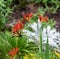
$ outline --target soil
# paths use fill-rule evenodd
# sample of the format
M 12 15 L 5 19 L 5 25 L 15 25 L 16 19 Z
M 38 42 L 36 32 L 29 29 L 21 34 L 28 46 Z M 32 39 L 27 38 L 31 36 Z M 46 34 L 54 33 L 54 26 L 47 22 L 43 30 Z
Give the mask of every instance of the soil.
M 12 14 L 11 13 L 10 19 L 8 23 L 8 24 L 13 22 L 15 20 L 16 21 L 21 18 L 23 14 L 33 12 L 31 13 L 36 13 L 37 9 L 38 9 L 38 5 L 33 3 L 28 4 L 25 8 L 23 8 L 17 10 L 15 9 Z M 60 7 L 56 12 L 55 14 L 50 13 L 46 12 L 46 15 L 50 18 L 55 18 L 53 19 L 57 21 L 56 28 L 60 30 Z

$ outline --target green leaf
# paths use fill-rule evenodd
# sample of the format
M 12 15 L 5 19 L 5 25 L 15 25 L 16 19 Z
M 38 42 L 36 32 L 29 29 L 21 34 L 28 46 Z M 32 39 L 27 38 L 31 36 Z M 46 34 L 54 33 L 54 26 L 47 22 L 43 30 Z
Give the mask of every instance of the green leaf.
M 48 36 L 47 37 L 46 47 L 45 58 L 45 59 L 49 59 L 49 47 Z
M 43 3 L 47 3 L 48 0 L 43 0 Z

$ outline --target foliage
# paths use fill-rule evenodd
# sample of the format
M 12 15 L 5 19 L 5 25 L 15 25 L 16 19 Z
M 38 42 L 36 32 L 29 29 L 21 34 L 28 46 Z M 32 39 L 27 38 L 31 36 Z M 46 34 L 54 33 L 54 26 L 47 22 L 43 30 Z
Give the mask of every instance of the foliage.
M 10 32 L 8 31 L 0 32 L 0 59 L 53 59 L 55 58 L 60 59 L 60 54 L 58 53 L 60 50 L 58 49 L 59 48 L 57 43 L 55 41 L 54 43 L 54 39 L 57 40 L 58 38 L 58 41 L 60 36 L 59 35 L 60 33 L 55 31 L 56 29 L 55 30 L 54 25 L 57 23 L 52 19 L 48 19 L 48 18 L 46 15 L 44 18 L 44 14 L 45 12 L 43 11 L 47 11 L 45 9 L 41 8 L 42 9 L 38 9 L 37 14 L 31 15 L 33 14 L 28 14 L 24 15 L 24 17 L 21 24 L 20 25 L 20 20 L 18 20 L 18 22 L 14 25 L 12 30 L 14 31 Z M 0 21 L 0 25 L 2 29 L 4 28 L 4 24 L 6 24 L 6 23 L 9 18 L 8 19 L 9 14 L 11 11 L 10 7 L 12 0 L 8 0 L 4 1 L 6 0 L 1 0 L 0 3 L 1 7 L 0 8 L 1 13 L 0 11 L 0 19 L 1 19 Z M 59 3 L 58 0 L 52 0 L 54 1 L 50 0 L 51 1 L 45 0 L 38 0 L 34 1 L 36 0 L 30 0 L 33 2 L 40 3 L 44 3 L 47 10 L 49 9 L 49 8 L 48 4 L 51 3 L 49 4 L 54 4 L 59 7 L 59 5 L 60 1 Z M 25 0 L 19 0 L 20 5 L 21 4 L 20 6 L 23 7 L 21 6 L 25 5 Z M 58 50 L 50 49 L 49 48 L 52 43 L 52 46 L 57 48 L 57 49 Z M 26 25 L 24 26 L 26 27 L 21 29 L 21 26 L 24 25 Z M 12 51 L 13 56 L 10 55 L 11 53 L 8 52 Z M 15 51 L 16 48 L 18 49 L 17 54 Z M 24 34 L 24 30 L 26 31 Z M 54 38 L 51 37 L 54 36 Z M 13 0 L 16 1 L 18 0 Z M 52 6 L 55 8 L 53 5 Z M 58 6 L 57 4 L 58 2 Z M 18 37 L 17 35 L 18 33 Z M 29 40 L 30 38 L 30 42 Z M 50 42 L 49 40 L 50 38 Z M 51 41 L 52 39 L 53 41 Z M 51 51 L 52 50 L 54 51 Z M 15 52 L 15 55 L 14 53 Z
M 54 50 L 55 47 L 57 48 L 55 44 L 56 42 L 53 42 L 55 39 L 56 38 L 56 40 L 59 39 L 57 36 L 55 36 L 55 34 L 58 35 L 60 37 L 59 34 L 57 34 L 59 32 L 55 31 L 56 29 L 54 28 L 54 26 L 56 23 L 53 19 L 50 19 L 45 16 L 45 17 L 41 16 L 42 14 L 41 14 L 39 18 L 38 17 L 36 17 L 37 15 L 34 15 L 34 17 L 33 16 L 31 20 L 35 20 L 35 22 L 33 21 L 30 24 L 29 23 L 27 27 L 29 27 L 29 29 L 26 28 L 26 30 L 23 31 L 27 35 L 28 39 L 30 39 L 29 41 L 33 41 L 34 43 L 37 44 L 38 47 L 39 48 L 36 54 L 36 56 L 35 56 L 36 59 L 39 59 L 38 57 L 36 58 L 36 56 L 39 56 L 40 58 L 42 58 L 42 59 L 52 59 L 52 58 L 55 58 L 55 57 L 59 59 L 60 57 L 58 57 L 56 56 L 56 53 L 55 53 L 56 49 Z M 59 56 L 60 54 L 59 53 L 57 54 Z M 30 59 L 26 56 L 27 59 Z M 54 53 L 51 50 L 53 50 L 54 51 Z M 36 19 L 39 19 L 36 21 Z M 53 40 L 53 41 L 50 41 L 50 40 Z M 57 49 L 57 51 L 59 50 Z M 34 59 L 33 57 L 32 59 Z M 48 19 L 48 21 L 47 20 Z M 41 20 L 43 20 L 41 21 Z M 32 28 L 30 29 L 30 28 Z M 50 33 L 52 33 L 50 34 Z M 53 35 L 51 36 L 51 35 Z M 54 36 L 52 37 L 52 36 Z M 51 48 L 50 47 L 51 46 Z M 37 53 L 39 53 L 37 54 Z M 34 17 L 35 17 L 35 18 Z M 45 34 L 46 33 L 46 34 Z M 53 33 L 54 33 L 54 34 Z M 53 37 L 54 37 L 54 38 Z M 56 37 L 57 37 L 57 38 Z M 45 41 L 45 42 L 44 42 Z M 51 45 L 50 44 L 51 44 Z M 55 46 L 54 45 L 55 45 Z M 54 46 L 54 47 L 53 47 Z M 53 47 L 53 48 L 52 47 Z
M 0 30 L 5 28 L 4 27 L 4 26 L 9 18 L 10 17 L 8 17 L 12 10 L 10 7 L 11 3 L 12 5 L 12 0 L 6 0 L 6 1 L 4 0 L 0 0 Z
M 16 9 L 21 8 L 19 9 L 24 8 L 25 8 L 26 4 L 26 0 L 13 0 L 13 2 L 16 7 Z
M 60 1 L 58 0 L 31 0 L 31 2 L 34 2 L 38 4 L 43 4 L 40 6 L 44 6 L 46 9 L 47 10 L 52 13 L 55 13 L 56 11 L 60 6 Z
M 3 32 L 5 33 L 1 32 L 0 33 L 0 51 L 1 53 L 0 58 L 5 59 L 5 58 L 9 59 L 10 57 L 8 53 L 9 53 L 9 51 L 16 47 L 18 47 L 19 51 L 17 57 L 19 57 L 19 59 L 21 55 L 22 57 L 24 54 L 28 54 L 31 49 L 34 50 L 35 45 L 33 44 L 35 43 L 28 43 L 27 40 L 26 36 L 22 35 L 22 37 L 13 37 L 11 33 L 7 31 Z
M 44 7 L 47 11 L 52 13 L 56 13 L 57 10 L 60 6 L 60 1 L 58 0 L 18 0 L 18 3 L 17 0 L 13 0 L 15 3 L 16 1 L 20 8 L 21 7 L 22 8 L 26 6 L 27 3 L 35 3 L 39 5 L 39 4 Z M 17 7 L 18 7 L 18 6 L 17 5 Z

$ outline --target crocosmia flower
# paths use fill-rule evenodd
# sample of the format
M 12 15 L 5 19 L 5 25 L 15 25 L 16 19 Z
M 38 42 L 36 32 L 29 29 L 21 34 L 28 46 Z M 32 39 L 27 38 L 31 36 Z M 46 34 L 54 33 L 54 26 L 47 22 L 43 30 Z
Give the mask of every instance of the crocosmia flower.
M 11 51 L 10 50 L 8 54 L 11 56 L 15 56 L 19 50 L 17 47 L 15 49 L 14 47 Z
M 14 59 L 12 56 L 10 59 Z
M 28 21 L 30 21 L 30 18 L 34 15 L 32 13 L 28 13 L 24 15 L 23 14 L 23 18 Z
M 16 32 L 22 29 L 24 25 L 24 23 L 22 23 L 19 19 L 18 22 L 13 26 L 12 31 L 12 32 Z
M 43 17 L 44 16 L 40 15 L 39 18 L 41 22 L 48 22 L 48 17 L 47 16 Z

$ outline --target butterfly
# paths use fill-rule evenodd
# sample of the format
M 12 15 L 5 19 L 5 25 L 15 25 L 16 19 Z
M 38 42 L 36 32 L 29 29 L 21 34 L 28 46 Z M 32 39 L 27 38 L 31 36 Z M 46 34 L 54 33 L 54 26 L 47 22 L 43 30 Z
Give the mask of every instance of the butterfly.
M 22 35 L 21 31 L 13 33 L 12 32 L 12 36 L 15 37 L 21 37 Z

